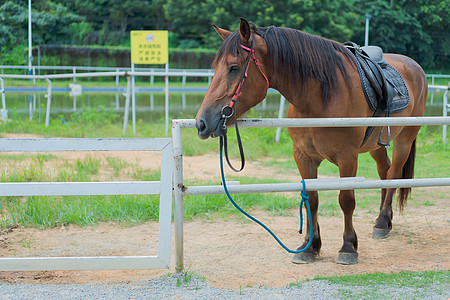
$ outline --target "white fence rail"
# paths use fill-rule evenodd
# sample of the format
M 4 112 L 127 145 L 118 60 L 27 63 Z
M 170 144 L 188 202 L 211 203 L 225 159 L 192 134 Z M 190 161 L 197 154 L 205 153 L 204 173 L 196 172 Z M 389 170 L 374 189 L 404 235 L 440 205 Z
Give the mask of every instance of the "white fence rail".
M 183 173 L 181 128 L 195 128 L 195 120 L 190 119 L 172 120 L 172 135 L 174 151 L 174 212 L 176 259 L 176 266 L 180 271 L 184 267 L 183 244 L 183 196 L 190 195 L 224 194 L 223 186 L 184 186 Z M 318 119 L 314 118 L 296 119 L 239 119 L 238 123 L 240 127 L 337 127 L 370 126 L 406 126 L 429 125 L 450 125 L 450 117 L 414 117 L 410 118 L 336 118 Z M 355 189 L 373 189 L 394 187 L 398 188 L 403 187 L 445 186 L 450 185 L 450 178 L 420 179 L 374 180 L 366 180 L 360 177 L 355 178 L 317 179 L 304 180 L 309 191 L 326 190 Z M 302 186 L 298 183 L 281 183 L 279 184 L 262 184 L 228 185 L 229 193 L 289 192 L 302 191 Z
M 105 72 L 112 71 L 131 71 L 131 67 L 101 67 L 79 66 L 43 66 L 37 65 L 32 67 L 33 74 L 39 74 L 41 70 L 53 70 L 51 71 L 62 70 L 73 71 L 74 75 L 75 74 L 80 71 L 90 71 L 88 72 L 97 71 L 101 71 Z M 24 73 L 28 73 L 29 65 L 23 66 L 16 65 L 14 66 L 4 65 L 0 65 L 1 70 L 3 75 L 3 70 L 24 70 Z M 433 85 L 436 78 L 449 78 L 450 80 L 450 75 L 442 74 L 426 74 L 426 77 L 431 78 Z M 200 72 L 209 73 L 212 71 L 209 69 L 170 69 L 175 71 Z M 163 72 L 166 70 L 163 68 L 142 68 L 136 67 L 135 70 L 138 71 L 148 71 Z
M 0 183 L 0 196 L 38 196 L 61 195 L 144 195 L 153 194 L 160 195 L 158 245 L 158 252 L 156 256 L 107 256 L 85 257 L 7 257 L 0 258 L 0 271 L 26 271 L 49 270 L 83 270 L 116 269 L 161 269 L 169 267 L 170 261 L 171 216 L 172 208 L 172 183 L 173 167 L 172 140 L 165 138 L 152 139 L 148 138 L 132 139 L 67 139 L 0 139 L 0 152 L 7 152 L 98 151 L 161 151 L 161 176 L 160 181 L 122 182 L 50 182 L 28 183 Z

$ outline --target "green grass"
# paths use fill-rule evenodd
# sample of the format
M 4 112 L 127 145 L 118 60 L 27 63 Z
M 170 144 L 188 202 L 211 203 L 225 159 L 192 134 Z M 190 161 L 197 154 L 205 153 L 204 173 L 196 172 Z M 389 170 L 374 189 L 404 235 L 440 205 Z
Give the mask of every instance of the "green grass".
M 416 147 L 415 178 L 440 177 L 449 177 L 450 173 L 447 168 L 441 167 L 450 161 L 450 150 L 448 144 L 443 146 L 442 139 L 442 130 L 431 130 L 429 126 L 423 126 L 417 138 Z M 283 172 L 287 172 L 293 174 L 297 174 L 298 170 L 292 155 L 292 151 L 280 150 L 285 155 L 276 156 L 272 159 L 263 162 L 264 165 L 279 168 Z M 358 167 L 357 176 L 374 179 L 379 177 L 376 168 L 376 164 L 369 153 L 363 153 L 358 156 Z M 319 167 L 319 174 L 324 175 L 338 177 L 339 175 L 338 167 L 325 159 Z M 388 156 L 392 158 L 392 147 L 388 148 Z
M 0 197 L 0 230 L 4 228 L 19 224 L 23 226 L 42 228 L 41 229 L 67 224 L 75 224 L 81 226 L 90 226 L 100 222 L 106 222 L 113 221 L 125 226 L 137 224 L 150 220 L 158 220 L 159 212 L 159 196 L 150 195 L 146 196 L 133 195 L 129 196 L 78 196 L 16 197 Z M 129 176 L 129 165 L 115 159 L 110 159 L 104 166 L 99 159 L 87 156 L 83 159 L 78 159 L 72 163 L 65 161 L 57 161 L 56 167 L 52 167 L 51 173 L 44 163 L 50 160 L 59 160 L 55 156 L 38 154 L 34 155 L 27 154 L 22 156 L 13 155 L 10 159 L 6 154 L 2 158 L 2 162 L 12 165 L 27 159 L 31 161 L 29 166 L 8 168 L 0 174 L 0 182 L 44 182 L 67 181 L 83 182 L 98 181 L 101 168 L 106 174 L 110 171 L 117 176 Z M 157 181 L 160 177 L 160 171 L 141 168 L 138 164 L 131 166 L 132 177 L 136 180 Z
M 226 218 L 233 216 L 246 220 L 244 216 L 232 206 L 227 197 L 223 195 L 205 195 L 201 196 L 188 196 L 184 197 L 184 220 L 190 220 L 195 217 L 200 216 L 209 219 L 213 219 L 217 217 Z M 257 209 L 261 209 L 275 215 L 285 215 L 288 210 L 298 205 L 300 199 L 292 197 L 287 197 L 275 194 L 237 194 L 232 196 L 234 200 L 243 210 Z
M 112 167 L 115 175 L 119 175 L 121 170 L 124 168 L 126 168 L 128 165 L 129 164 L 125 161 L 121 159 L 110 157 L 105 157 L 110 167 Z
M 449 78 L 440 78 L 436 77 L 434 81 L 434 85 L 447 86 L 448 86 L 449 82 L 450 82 Z M 430 86 L 432 83 L 432 79 L 431 77 L 427 77 L 427 81 Z M 432 74 L 434 73 L 429 73 Z
M 343 287 L 339 289 L 340 294 L 339 297 L 345 299 L 382 299 L 402 297 L 408 297 L 408 299 L 421 299 L 433 293 L 435 298 L 439 294 L 444 300 L 448 295 L 448 289 L 450 285 L 450 271 L 423 271 L 421 272 L 405 272 L 385 274 L 386 273 L 379 273 L 356 275 L 352 275 L 333 277 L 317 277 L 313 280 L 322 280 L 334 284 L 341 284 Z M 301 283 L 292 283 L 291 287 L 301 286 Z
M 450 284 L 450 271 L 435 271 L 409 272 L 403 271 L 405 272 L 393 273 L 379 273 L 355 275 L 351 275 L 332 277 L 317 277 L 313 280 L 325 280 L 331 283 L 352 286 L 368 286 L 383 285 L 401 287 L 413 287 L 417 288 L 426 287 L 435 284 Z
M 155 196 L 68 196 L 57 197 L 50 196 L 46 197 L 29 197 L 23 202 L 21 198 L 15 197 L 5 197 L 1 200 L 2 218 L 0 229 L 19 224 L 26 227 L 36 227 L 42 229 L 59 226 L 63 224 L 75 224 L 83 227 L 95 225 L 100 222 L 108 222 L 113 221 L 125 226 L 135 225 L 150 220 L 157 220 L 159 209 L 159 197 Z
M 187 287 L 196 289 L 196 290 L 200 288 L 199 286 L 204 283 L 206 282 L 206 277 L 198 274 L 196 271 L 191 271 L 189 266 L 187 269 L 188 270 L 184 270 L 175 274 L 176 275 L 177 279 L 176 283 L 177 287 Z

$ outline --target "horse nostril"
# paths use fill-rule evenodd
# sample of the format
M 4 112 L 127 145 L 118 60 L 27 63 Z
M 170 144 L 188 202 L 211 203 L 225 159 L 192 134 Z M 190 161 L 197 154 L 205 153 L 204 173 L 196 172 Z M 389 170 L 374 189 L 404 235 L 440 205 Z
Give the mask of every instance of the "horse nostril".
M 199 133 L 200 132 L 201 132 L 205 130 L 206 129 L 206 125 L 203 119 L 201 119 L 196 123 L 196 127 Z

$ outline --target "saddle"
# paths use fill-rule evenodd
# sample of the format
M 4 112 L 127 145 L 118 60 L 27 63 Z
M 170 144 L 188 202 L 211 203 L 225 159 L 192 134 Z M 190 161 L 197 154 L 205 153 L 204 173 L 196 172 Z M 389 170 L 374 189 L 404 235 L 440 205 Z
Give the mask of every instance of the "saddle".
M 389 116 L 390 113 L 401 111 L 407 107 L 409 103 L 409 96 L 407 88 L 400 74 L 390 65 L 383 59 L 383 52 L 381 48 L 377 46 L 369 46 L 361 47 L 351 41 L 343 44 L 353 55 L 361 80 L 365 96 L 369 105 L 374 112 L 373 118 L 382 115 Z M 386 143 L 381 141 L 383 129 L 380 132 L 378 144 L 385 147 L 389 147 L 390 143 L 390 129 L 388 125 L 388 135 Z M 375 128 L 371 126 L 366 129 L 364 138 L 361 148 Z

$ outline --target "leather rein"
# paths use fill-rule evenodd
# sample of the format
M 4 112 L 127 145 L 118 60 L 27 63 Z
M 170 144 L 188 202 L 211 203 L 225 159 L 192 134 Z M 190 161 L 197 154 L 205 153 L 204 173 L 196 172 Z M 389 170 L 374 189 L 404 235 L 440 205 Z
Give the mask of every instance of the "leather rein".
M 242 171 L 245 165 L 245 158 L 241 139 L 238 127 L 237 120 L 237 107 L 236 103 L 241 93 L 241 89 L 245 81 L 248 76 L 248 70 L 250 65 L 250 61 L 253 60 L 263 76 L 266 81 L 267 89 L 269 88 L 269 82 L 267 77 L 262 70 L 259 64 L 259 60 L 255 57 L 254 44 L 253 33 L 251 36 L 251 46 L 249 49 L 247 46 L 240 44 L 241 48 L 249 52 L 249 55 L 246 62 L 245 68 L 240 81 L 236 90 L 229 104 L 224 106 L 221 111 L 221 117 L 224 121 L 222 127 L 224 134 L 220 138 L 220 146 L 221 150 L 224 146 L 225 152 L 225 157 L 227 162 L 229 166 L 233 171 L 238 172 Z M 234 114 L 235 127 L 237 140 L 241 161 L 241 167 L 238 169 L 234 168 L 231 163 L 228 156 L 227 137 L 227 122 Z

